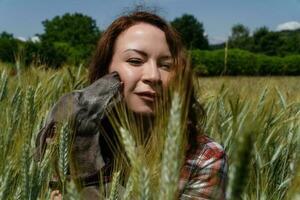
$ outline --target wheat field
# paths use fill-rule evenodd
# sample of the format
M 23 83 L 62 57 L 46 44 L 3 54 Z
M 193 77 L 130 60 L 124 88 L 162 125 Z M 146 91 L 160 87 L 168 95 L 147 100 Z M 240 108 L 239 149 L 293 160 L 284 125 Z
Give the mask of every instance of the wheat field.
M 205 132 L 224 146 L 229 159 L 229 181 L 227 189 L 227 199 L 300 199 L 300 77 L 229 77 L 205 78 L 201 77 L 197 81 L 197 93 L 199 101 L 204 105 L 207 115 Z M 48 188 L 48 182 L 53 170 L 51 166 L 51 153 L 40 163 L 34 162 L 33 158 L 34 145 L 37 132 L 42 126 L 46 115 L 52 105 L 64 93 L 87 86 L 87 70 L 83 67 L 74 67 L 66 66 L 62 69 L 55 71 L 39 67 L 23 69 L 16 71 L 5 65 L 0 63 L 0 199 L 49 199 L 50 192 Z M 153 170 L 136 157 L 133 146 L 134 142 L 126 129 L 120 131 L 127 146 L 126 152 L 139 161 L 132 167 L 137 170 L 132 172 L 126 185 L 125 193 L 122 198 L 117 196 L 116 189 L 119 173 L 114 174 L 112 186 L 108 199 L 131 199 L 133 195 L 138 199 L 174 199 L 176 179 L 176 167 L 174 171 L 165 166 L 178 166 L 178 162 L 168 158 L 173 150 L 163 149 L 162 172 L 175 175 L 172 183 L 160 176 L 156 181 L 151 178 Z M 171 127 L 181 126 L 177 123 L 180 98 L 175 96 L 171 110 L 169 123 L 173 123 Z M 65 182 L 64 199 L 78 199 L 76 188 L 72 182 Z M 63 175 L 66 165 L 62 164 L 61 170 Z M 174 149 L 180 140 L 176 139 Z M 61 129 L 63 135 L 67 131 Z M 63 138 L 58 145 L 62 145 Z M 59 155 L 62 160 L 63 155 Z

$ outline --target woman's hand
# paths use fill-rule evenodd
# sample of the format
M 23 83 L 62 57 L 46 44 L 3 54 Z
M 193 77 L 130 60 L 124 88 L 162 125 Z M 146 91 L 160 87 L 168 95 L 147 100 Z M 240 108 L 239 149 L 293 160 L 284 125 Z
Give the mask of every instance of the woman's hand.
M 50 195 L 50 200 L 62 200 L 62 195 L 59 190 L 53 190 Z

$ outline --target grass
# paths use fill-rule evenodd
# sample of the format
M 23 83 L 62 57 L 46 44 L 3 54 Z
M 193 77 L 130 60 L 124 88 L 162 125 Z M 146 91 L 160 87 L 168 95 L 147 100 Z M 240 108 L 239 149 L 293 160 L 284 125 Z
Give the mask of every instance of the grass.
M 228 155 L 230 167 L 227 193 L 228 199 L 298 199 L 300 194 L 300 79 L 296 77 L 220 77 L 216 78 L 198 78 L 198 89 L 199 101 L 203 103 L 207 114 L 205 132 L 223 145 Z M 40 163 L 34 162 L 33 157 L 36 134 L 43 124 L 44 118 L 52 105 L 63 93 L 84 87 L 87 83 L 86 70 L 82 68 L 66 67 L 58 71 L 48 70 L 41 68 L 30 68 L 22 71 L 20 76 L 12 76 L 8 67 L 1 63 L 0 68 L 0 132 L 0 199 L 49 199 L 48 181 L 53 171 L 52 159 L 54 154 L 50 151 L 46 152 L 45 159 Z M 181 105 L 182 98 L 180 94 L 174 97 L 169 120 L 165 122 L 165 129 L 164 139 L 158 143 L 156 151 L 150 145 L 149 149 L 140 147 L 134 137 L 129 136 L 132 129 L 125 120 L 120 131 L 127 155 L 134 162 L 134 167 L 127 174 L 128 179 L 124 193 L 125 199 L 169 199 L 173 199 L 176 192 L 176 180 L 178 180 L 178 167 L 181 159 L 171 159 L 177 157 L 182 143 L 179 128 L 184 122 L 178 120 L 184 109 Z M 65 148 L 65 139 L 61 133 L 61 143 L 53 145 L 52 149 L 59 149 L 60 159 L 60 171 L 63 178 L 66 173 L 67 161 L 64 156 L 69 153 Z M 122 172 L 115 172 L 113 182 L 109 195 L 110 199 L 118 198 L 117 189 Z M 77 199 L 76 187 L 73 183 L 66 182 L 65 198 Z M 157 152 L 163 155 L 161 159 L 157 158 Z M 67 133 L 66 129 L 62 128 L 61 131 Z M 169 149 L 163 147 L 168 144 Z M 172 179 L 167 178 L 173 175 Z

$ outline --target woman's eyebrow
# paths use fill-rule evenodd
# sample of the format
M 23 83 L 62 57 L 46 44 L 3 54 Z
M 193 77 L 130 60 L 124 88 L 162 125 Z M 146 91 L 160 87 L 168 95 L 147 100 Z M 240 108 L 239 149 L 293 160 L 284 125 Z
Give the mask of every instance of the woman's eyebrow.
M 143 57 L 147 57 L 147 53 L 141 50 L 135 49 L 127 49 L 123 51 L 124 53 L 129 51 L 133 51 L 137 53 L 142 55 Z M 165 60 L 172 59 L 172 56 L 167 54 L 168 55 L 164 55 L 159 58 L 161 60 Z
M 129 51 L 133 51 L 137 53 L 142 55 L 143 57 L 147 57 L 147 53 L 143 51 L 135 49 L 125 49 L 127 50 L 123 51 L 124 53 Z
M 161 56 L 160 59 L 163 60 L 169 60 L 170 59 L 171 61 L 172 57 L 173 56 L 167 55 L 163 55 L 165 56 Z

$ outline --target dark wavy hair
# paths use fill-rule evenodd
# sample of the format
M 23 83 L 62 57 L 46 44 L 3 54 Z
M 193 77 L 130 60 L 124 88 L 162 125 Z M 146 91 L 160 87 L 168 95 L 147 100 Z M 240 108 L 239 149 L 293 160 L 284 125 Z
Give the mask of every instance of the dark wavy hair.
M 102 35 L 97 45 L 96 49 L 89 67 L 89 79 L 90 83 L 94 82 L 94 81 L 108 73 L 108 68 L 111 62 L 113 56 L 115 43 L 119 35 L 126 30 L 132 26 L 139 23 L 147 23 L 156 27 L 163 31 L 165 34 L 166 39 L 172 56 L 174 67 L 173 69 L 174 77 L 184 71 L 188 71 L 188 74 L 192 74 L 191 73 L 190 65 L 187 64 L 187 58 L 186 51 L 183 45 L 179 34 L 172 28 L 170 24 L 156 14 L 146 11 L 135 11 L 125 15 L 121 16 L 114 21 L 112 23 Z M 190 131 L 189 136 L 189 142 L 192 146 L 194 141 L 197 141 L 195 137 L 203 132 L 203 128 L 205 123 L 205 113 L 202 107 L 195 98 L 194 92 L 194 88 L 192 82 L 192 78 L 185 80 L 190 82 L 186 85 L 189 85 L 192 95 L 190 100 L 188 118 L 188 127 Z

